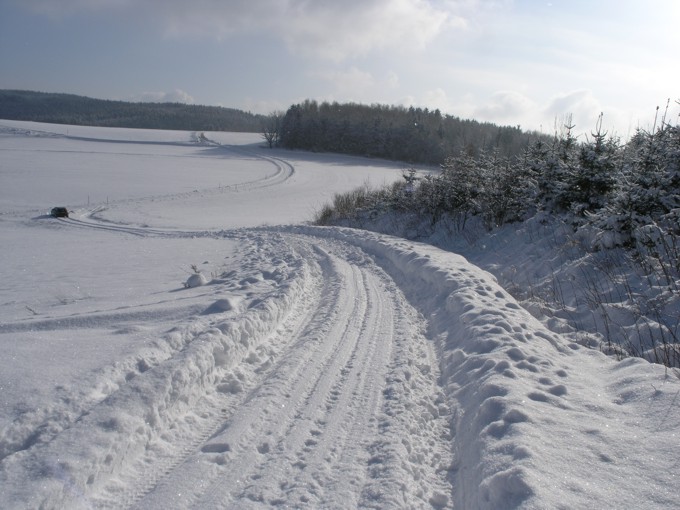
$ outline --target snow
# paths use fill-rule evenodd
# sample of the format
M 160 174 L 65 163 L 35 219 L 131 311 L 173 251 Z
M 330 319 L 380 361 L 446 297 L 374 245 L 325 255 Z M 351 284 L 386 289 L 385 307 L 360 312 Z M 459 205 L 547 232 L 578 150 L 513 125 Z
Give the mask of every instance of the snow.
M 617 361 L 530 314 L 487 272 L 456 253 L 405 239 L 352 229 L 312 227 L 305 223 L 331 195 L 368 183 L 380 184 L 401 178 L 402 164 L 367 159 L 265 149 L 258 134 L 204 133 L 208 141 L 191 132 L 92 128 L 0 120 L 0 230 L 3 259 L 0 276 L 0 505 L 4 508 L 474 508 L 677 508 L 680 381 L 674 372 L 635 357 Z M 519 236 L 498 236 L 486 249 L 506 254 L 506 266 L 497 270 L 519 284 L 532 279 L 531 251 Z M 46 213 L 55 205 L 69 207 L 69 219 L 50 218 Z

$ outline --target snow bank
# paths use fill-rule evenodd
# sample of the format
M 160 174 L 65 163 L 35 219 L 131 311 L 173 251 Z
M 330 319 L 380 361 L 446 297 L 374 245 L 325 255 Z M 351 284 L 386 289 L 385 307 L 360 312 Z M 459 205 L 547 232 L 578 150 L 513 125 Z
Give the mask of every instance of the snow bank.
M 167 347 L 175 353 L 153 367 L 141 360 L 127 376 L 127 382 L 102 401 L 83 413 L 78 420 L 47 443 L 36 445 L 8 456 L 2 461 L 0 475 L 0 499 L 11 508 L 89 508 L 89 500 L 78 493 L 86 487 L 89 493 L 116 475 L 124 465 L 134 461 L 150 445 L 162 441 L 161 436 L 169 432 L 169 425 L 192 428 L 192 422 L 181 419 L 199 400 L 216 391 L 229 391 L 233 386 L 222 388 L 232 369 L 257 354 L 258 348 L 295 305 L 301 301 L 315 270 L 298 257 L 288 257 L 286 262 L 279 257 L 279 269 L 273 268 L 269 277 L 276 280 L 275 288 L 268 294 L 261 295 L 246 307 L 237 299 L 227 297 L 217 299 L 189 324 L 169 331 L 165 339 Z M 252 276 L 250 285 L 258 282 Z

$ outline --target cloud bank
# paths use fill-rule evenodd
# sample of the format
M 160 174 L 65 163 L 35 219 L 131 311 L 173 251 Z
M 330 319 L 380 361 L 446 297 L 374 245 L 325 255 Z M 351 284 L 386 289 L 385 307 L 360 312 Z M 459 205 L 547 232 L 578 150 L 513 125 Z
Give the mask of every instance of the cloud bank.
M 95 13 L 111 13 L 137 20 L 141 17 L 157 26 L 166 36 L 175 37 L 190 36 L 222 39 L 232 35 L 243 34 L 273 37 L 283 41 L 289 50 L 296 54 L 339 61 L 352 57 L 365 55 L 373 51 L 390 50 L 406 51 L 425 48 L 445 27 L 466 25 L 464 19 L 452 13 L 451 7 L 456 2 L 441 4 L 426 0 L 318 0 L 312 2 L 305 0 L 231 0 L 227 2 L 218 0 L 113 0 L 24 0 L 21 5 L 39 13 L 55 17 L 62 17 L 84 12 Z

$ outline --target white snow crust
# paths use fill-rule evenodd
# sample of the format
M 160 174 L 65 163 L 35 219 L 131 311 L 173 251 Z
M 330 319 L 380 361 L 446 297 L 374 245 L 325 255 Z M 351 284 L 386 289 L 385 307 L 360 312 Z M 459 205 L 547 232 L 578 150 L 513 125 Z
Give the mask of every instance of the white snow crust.
M 475 509 L 550 508 L 677 508 L 679 497 L 680 381 L 674 372 L 634 357 L 620 362 L 550 329 L 527 311 L 491 275 L 456 253 L 403 239 L 353 229 L 312 227 L 304 223 L 332 195 L 369 182 L 380 184 L 401 178 L 402 164 L 263 148 L 259 135 L 92 128 L 0 120 L 0 234 L 2 241 L 0 304 L 0 502 L 2 508 L 443 508 Z M 527 248 L 504 238 L 500 249 L 526 257 Z M 50 218 L 47 212 L 55 205 L 68 207 L 70 218 Z

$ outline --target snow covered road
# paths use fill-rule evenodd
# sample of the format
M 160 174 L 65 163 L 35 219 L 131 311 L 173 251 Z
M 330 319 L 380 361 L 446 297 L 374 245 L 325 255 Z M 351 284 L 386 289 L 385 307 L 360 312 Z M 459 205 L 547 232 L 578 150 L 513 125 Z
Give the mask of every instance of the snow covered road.
M 5 496 L 32 506 L 72 507 L 77 506 L 159 508 L 242 508 L 250 503 L 321 507 L 393 507 L 446 506 L 451 491 L 448 475 L 452 454 L 444 400 L 437 386 L 438 373 L 432 344 L 424 335 L 424 323 L 384 272 L 357 247 L 336 240 L 265 231 L 236 235 L 252 255 L 240 262 L 240 272 L 210 282 L 212 303 L 177 327 L 128 373 L 113 391 L 84 410 L 45 443 L 7 456 L 3 466 Z M 33 485 L 25 483 L 36 470 L 44 474 Z M 46 424 L 37 422 L 35 431 Z
M 446 472 L 437 461 L 417 482 L 403 489 L 403 466 L 410 464 L 406 450 L 387 455 L 382 446 L 388 436 L 395 442 L 406 434 L 406 420 L 396 420 L 385 413 L 382 403 L 388 382 L 398 378 L 395 367 L 412 365 L 413 350 L 422 349 L 418 356 L 428 356 L 428 345 L 417 329 L 417 318 L 401 297 L 395 296 L 385 276 L 367 259 L 358 265 L 360 254 L 352 253 L 340 257 L 329 252 L 346 251 L 346 247 L 325 243 L 325 248 L 296 237 L 282 242 L 309 264 L 310 281 L 305 284 L 304 298 L 293 303 L 281 321 L 246 357 L 248 365 L 218 379 L 231 397 L 219 405 L 232 409 L 219 421 L 218 428 L 137 504 L 141 508 L 166 508 L 168 504 L 201 508 L 243 508 L 257 504 L 320 507 L 421 506 L 428 497 L 442 497 L 438 489 L 446 489 Z M 422 433 L 440 439 L 434 447 L 420 454 L 431 459 L 450 456 L 443 434 L 446 424 L 434 419 Z M 434 374 L 430 372 L 413 380 L 422 400 L 420 413 L 427 412 L 426 403 L 436 394 Z M 420 341 L 414 345 L 406 345 L 412 338 Z M 421 461 L 413 470 L 421 470 Z

